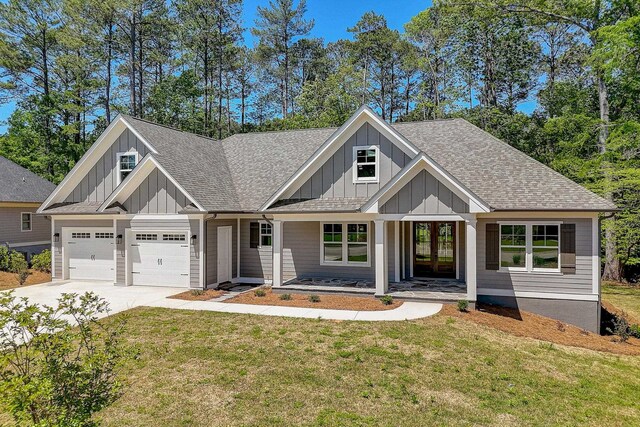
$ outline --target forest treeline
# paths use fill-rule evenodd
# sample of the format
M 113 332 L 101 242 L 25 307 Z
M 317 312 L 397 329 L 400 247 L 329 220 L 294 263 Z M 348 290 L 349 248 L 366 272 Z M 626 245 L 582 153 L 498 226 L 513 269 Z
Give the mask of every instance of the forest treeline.
M 389 28 L 384 16 L 368 11 L 348 29 L 350 37 L 329 43 L 310 35 L 315 23 L 303 0 L 271 0 L 258 7 L 255 23 L 242 20 L 242 0 L 10 0 L 0 5 L 0 104 L 16 103 L 5 134 L 0 137 L 0 153 L 54 182 L 59 182 L 117 113 L 122 112 L 217 139 L 241 132 L 341 125 L 361 104 L 368 104 L 390 122 L 464 117 L 540 161 L 616 203 L 621 210 L 603 221 L 604 277 L 611 279 L 637 279 L 640 263 L 640 5 L 637 0 L 482 0 L 473 2 L 442 0 L 415 16 L 399 31 Z M 519 106 L 535 100 L 537 107 L 530 115 L 519 111 Z M 249 27 L 255 43 L 245 40 L 242 33 Z M 546 183 L 531 181 L 531 189 L 542 189 Z

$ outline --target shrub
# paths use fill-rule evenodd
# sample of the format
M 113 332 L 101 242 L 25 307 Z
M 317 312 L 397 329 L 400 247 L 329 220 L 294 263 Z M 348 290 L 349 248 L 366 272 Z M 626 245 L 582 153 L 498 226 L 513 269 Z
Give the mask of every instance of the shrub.
M 121 379 L 118 371 L 123 361 L 136 355 L 126 345 L 122 337 L 124 318 L 112 319 L 104 323 L 97 318 L 108 313 L 108 304 L 95 294 L 63 294 L 52 307 L 36 305 L 15 297 L 12 292 L 0 296 L 0 348 L 4 349 L 0 357 L 0 399 L 9 413 L 13 416 L 16 425 L 62 426 L 93 426 L 92 414 L 108 406 L 120 395 Z M 29 345 L 22 345 L 24 337 L 30 337 Z
M 31 263 L 32 261 L 32 268 L 38 271 L 47 273 L 51 273 L 51 251 L 47 249 L 43 251 L 39 254 L 32 256 Z
M 204 294 L 204 290 L 200 289 L 192 289 L 190 292 L 191 295 L 194 296 L 200 296 Z
M 464 300 L 459 300 L 457 303 L 457 307 L 459 311 L 463 312 L 467 312 L 469 307 L 469 303 L 468 301 L 463 299 Z
M 321 300 L 319 295 L 309 295 L 308 300 L 313 303 L 319 303 Z
M 392 305 L 393 303 L 393 297 L 390 295 L 385 295 L 381 297 L 380 300 L 383 305 Z
M 279 297 L 280 300 L 287 301 L 291 300 L 292 298 L 291 294 L 285 293 L 286 294 L 281 294 Z
M 10 254 L 8 247 L 4 246 L 5 245 L 0 245 L 0 271 L 9 271 L 9 252 Z
M 266 295 L 266 291 L 263 289 L 257 289 L 254 291 L 254 295 L 257 297 L 265 297 Z
M 620 342 L 626 342 L 631 334 L 631 327 L 628 321 L 624 312 L 618 314 L 614 314 L 614 317 L 612 321 L 613 325 L 613 329 L 607 327 L 607 331 L 612 334 L 617 336 Z
M 640 339 L 640 325 L 636 324 L 634 324 L 630 326 L 630 335 L 633 337 Z
M 24 285 L 27 279 L 29 274 L 28 269 L 28 264 L 23 254 L 19 252 L 15 251 L 11 251 L 9 257 L 9 270 L 17 275 L 19 281 L 19 285 L 22 286 Z

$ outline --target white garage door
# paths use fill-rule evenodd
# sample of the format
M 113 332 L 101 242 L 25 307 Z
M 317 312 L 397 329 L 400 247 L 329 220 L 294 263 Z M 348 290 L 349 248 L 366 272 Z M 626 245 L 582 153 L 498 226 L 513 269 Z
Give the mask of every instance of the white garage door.
M 183 287 L 189 287 L 189 244 L 186 232 L 140 232 L 134 231 L 130 233 L 128 254 L 131 276 L 131 284 L 137 285 Z
M 66 233 L 65 249 L 67 254 L 68 266 L 68 279 L 109 280 L 114 281 L 114 260 L 113 256 L 114 234 L 110 229 L 85 229 L 81 230 L 71 230 Z

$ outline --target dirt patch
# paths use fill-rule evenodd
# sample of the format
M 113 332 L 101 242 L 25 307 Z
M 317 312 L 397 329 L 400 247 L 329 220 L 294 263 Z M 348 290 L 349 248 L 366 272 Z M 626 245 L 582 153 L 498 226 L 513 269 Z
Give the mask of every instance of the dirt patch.
M 7 272 L 0 272 L 0 291 L 7 290 L 20 287 L 18 279 L 16 274 Z M 29 274 L 30 273 L 24 286 L 32 285 L 49 282 L 51 281 L 51 274 L 38 271 L 34 270 L 29 270 Z
M 203 291 L 195 290 L 191 290 L 167 297 L 171 299 L 177 299 L 191 301 L 206 301 L 215 298 L 219 297 L 227 293 L 227 292 L 220 290 L 209 289 Z
M 479 310 L 472 310 L 466 313 L 460 312 L 454 305 L 445 305 L 439 315 L 450 316 L 467 320 L 494 328 L 517 336 L 528 337 L 563 345 L 578 347 L 617 354 L 632 355 L 640 355 L 640 339 L 630 338 L 627 343 L 616 342 L 615 337 L 598 335 L 581 329 L 575 326 L 553 319 L 524 311 L 509 308 L 485 305 L 479 306 Z
M 394 300 L 392 304 L 388 305 L 383 305 L 379 299 L 371 297 L 358 297 L 335 295 L 318 295 L 320 302 L 309 302 L 310 295 L 290 293 L 291 299 L 287 300 L 280 299 L 282 294 L 277 294 L 272 292 L 271 288 L 261 288 L 265 291 L 265 295 L 261 297 L 255 295 L 255 291 L 246 292 L 223 302 L 228 303 L 235 303 L 259 305 L 270 305 L 294 307 L 332 309 L 341 310 L 374 311 L 389 310 L 394 309 L 402 305 L 402 301 Z

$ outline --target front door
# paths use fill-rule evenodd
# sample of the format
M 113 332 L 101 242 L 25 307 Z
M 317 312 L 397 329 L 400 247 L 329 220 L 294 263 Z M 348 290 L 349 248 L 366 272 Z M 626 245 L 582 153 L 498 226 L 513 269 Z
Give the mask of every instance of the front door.
M 455 277 L 455 222 L 414 222 L 414 277 Z
M 217 229 L 217 279 L 218 283 L 223 283 L 231 281 L 232 277 L 232 226 L 219 226 Z

